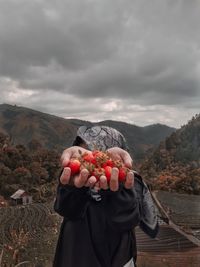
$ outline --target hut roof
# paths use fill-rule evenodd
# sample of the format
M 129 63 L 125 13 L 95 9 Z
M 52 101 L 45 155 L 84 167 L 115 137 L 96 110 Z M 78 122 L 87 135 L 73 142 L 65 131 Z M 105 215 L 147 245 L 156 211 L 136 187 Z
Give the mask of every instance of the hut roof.
M 15 199 L 19 199 L 25 195 L 26 195 L 28 194 L 24 191 L 26 190 L 20 189 L 18 189 L 14 194 L 10 196 L 11 198 L 17 200 Z

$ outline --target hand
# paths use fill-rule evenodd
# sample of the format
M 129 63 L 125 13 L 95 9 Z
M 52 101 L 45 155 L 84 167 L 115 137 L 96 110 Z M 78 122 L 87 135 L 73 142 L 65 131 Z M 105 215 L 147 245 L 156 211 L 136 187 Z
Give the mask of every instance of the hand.
M 112 171 L 110 180 L 109 185 L 105 176 L 101 176 L 100 179 L 98 186 L 95 187 L 98 189 L 105 189 L 103 190 L 110 188 L 111 191 L 117 191 L 119 188 L 119 183 L 118 178 L 119 172 L 118 168 L 113 168 Z M 125 165 L 127 167 L 131 169 L 132 167 L 133 162 L 131 157 L 129 153 L 126 151 L 122 149 L 117 147 L 114 147 L 107 150 L 107 151 L 110 155 L 110 157 L 114 160 L 122 160 L 122 161 Z M 134 183 L 134 174 L 131 170 L 127 175 L 124 183 L 124 187 L 127 189 L 131 189 L 133 187 Z
M 106 190 L 106 189 L 110 188 L 111 191 L 117 191 L 119 188 L 119 183 L 118 178 L 119 172 L 118 168 L 113 168 L 112 171 L 110 181 L 108 185 L 107 178 L 105 176 L 101 176 L 97 185 L 95 183 L 95 187 L 97 190 L 102 189 Z M 124 187 L 127 189 L 131 189 L 133 187 L 134 183 L 134 174 L 131 170 L 130 172 L 128 172 L 124 183 Z
M 69 167 L 65 167 L 69 164 L 70 159 L 79 157 L 80 155 L 80 151 L 83 155 L 83 153 L 91 153 L 91 151 L 90 151 L 78 146 L 74 146 L 64 150 L 61 156 L 61 164 L 64 168 L 62 173 L 60 179 L 61 184 L 65 185 L 68 184 L 74 185 L 75 187 L 80 188 L 84 186 L 88 186 L 93 187 L 96 182 L 96 178 L 93 176 L 88 178 L 89 174 L 87 170 L 88 169 L 85 169 L 81 170 L 80 174 L 76 175 L 73 177 L 71 177 L 71 171 Z
M 82 154 L 86 153 L 90 153 L 92 152 L 88 150 L 79 146 L 74 146 L 70 147 L 64 150 L 61 156 L 61 163 L 62 167 L 66 167 L 68 164 L 71 158 L 76 158 L 80 156 L 80 152 Z
M 94 187 L 94 186 L 97 181 L 95 177 L 93 176 L 89 177 L 89 173 L 87 169 L 83 169 L 79 174 L 72 177 L 71 174 L 71 170 L 69 167 L 65 167 L 61 175 L 60 180 L 61 184 L 65 185 L 68 184 L 72 185 L 78 188 L 80 188 L 84 186 L 89 187 Z
M 127 167 L 131 169 L 132 169 L 133 161 L 129 153 L 126 151 L 118 147 L 114 147 L 107 150 L 107 151 L 112 159 L 115 160 L 122 160 L 122 161 L 125 165 Z

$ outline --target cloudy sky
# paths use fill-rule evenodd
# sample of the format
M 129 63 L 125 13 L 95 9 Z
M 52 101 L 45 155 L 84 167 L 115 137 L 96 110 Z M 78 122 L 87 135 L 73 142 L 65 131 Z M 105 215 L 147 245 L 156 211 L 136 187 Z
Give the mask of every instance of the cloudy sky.
M 200 0 L 37 0 L 0 0 L 0 103 L 8 103 L 23 106 L 67 118 L 76 118 L 93 121 L 109 119 L 124 121 L 141 126 L 156 123 L 162 123 L 170 126 L 179 127 L 184 124 L 194 115 L 200 111 Z

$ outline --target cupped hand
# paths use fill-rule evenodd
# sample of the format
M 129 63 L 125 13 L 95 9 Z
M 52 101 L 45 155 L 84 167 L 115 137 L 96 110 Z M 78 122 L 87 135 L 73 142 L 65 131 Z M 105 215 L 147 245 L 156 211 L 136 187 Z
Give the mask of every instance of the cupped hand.
M 130 170 L 127 174 L 126 178 L 124 182 L 124 186 L 126 189 L 130 189 L 133 187 L 134 183 L 134 175 L 133 171 L 131 171 L 133 163 L 133 161 L 129 153 L 126 151 L 118 147 L 114 147 L 107 150 L 107 151 L 112 159 L 115 160 L 121 160 L 127 168 L 131 169 Z M 99 180 L 99 189 L 105 189 L 103 190 L 110 188 L 111 191 L 117 191 L 119 188 L 119 181 L 118 176 L 119 178 L 119 172 L 118 168 L 113 168 L 112 170 L 111 177 L 109 183 L 108 183 L 106 178 L 105 176 L 101 176 Z
M 93 187 L 96 182 L 96 178 L 94 176 L 90 177 L 89 178 L 89 173 L 87 169 L 82 169 L 80 173 L 78 175 L 72 176 L 71 175 L 71 169 L 68 167 L 67 167 L 70 160 L 70 159 L 79 157 L 81 153 L 82 154 L 87 153 L 92 153 L 92 152 L 84 148 L 78 146 L 74 146 L 64 150 L 61 156 L 61 164 L 64 169 L 60 177 L 60 180 L 61 184 L 65 185 L 68 184 L 73 185 L 78 188 L 80 188 L 84 186 L 88 186 Z
M 132 169 L 133 161 L 129 153 L 126 151 L 118 147 L 114 147 L 107 150 L 107 151 L 112 159 L 115 160 L 121 160 L 125 165 L 127 167 L 131 169 Z
M 62 167 L 66 167 L 68 164 L 70 160 L 70 159 L 75 158 L 77 158 L 81 155 L 79 154 L 90 153 L 92 152 L 82 147 L 78 146 L 73 146 L 71 147 L 70 147 L 64 150 L 61 156 L 61 159 L 60 159 Z

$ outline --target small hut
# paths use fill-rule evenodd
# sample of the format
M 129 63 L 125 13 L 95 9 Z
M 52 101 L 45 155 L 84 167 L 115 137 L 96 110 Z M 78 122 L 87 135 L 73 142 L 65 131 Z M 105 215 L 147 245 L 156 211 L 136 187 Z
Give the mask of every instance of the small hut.
M 20 205 L 20 204 L 24 205 L 31 204 L 32 202 L 32 196 L 24 190 L 22 189 L 18 189 L 14 194 L 10 196 L 12 204 L 15 205 Z

